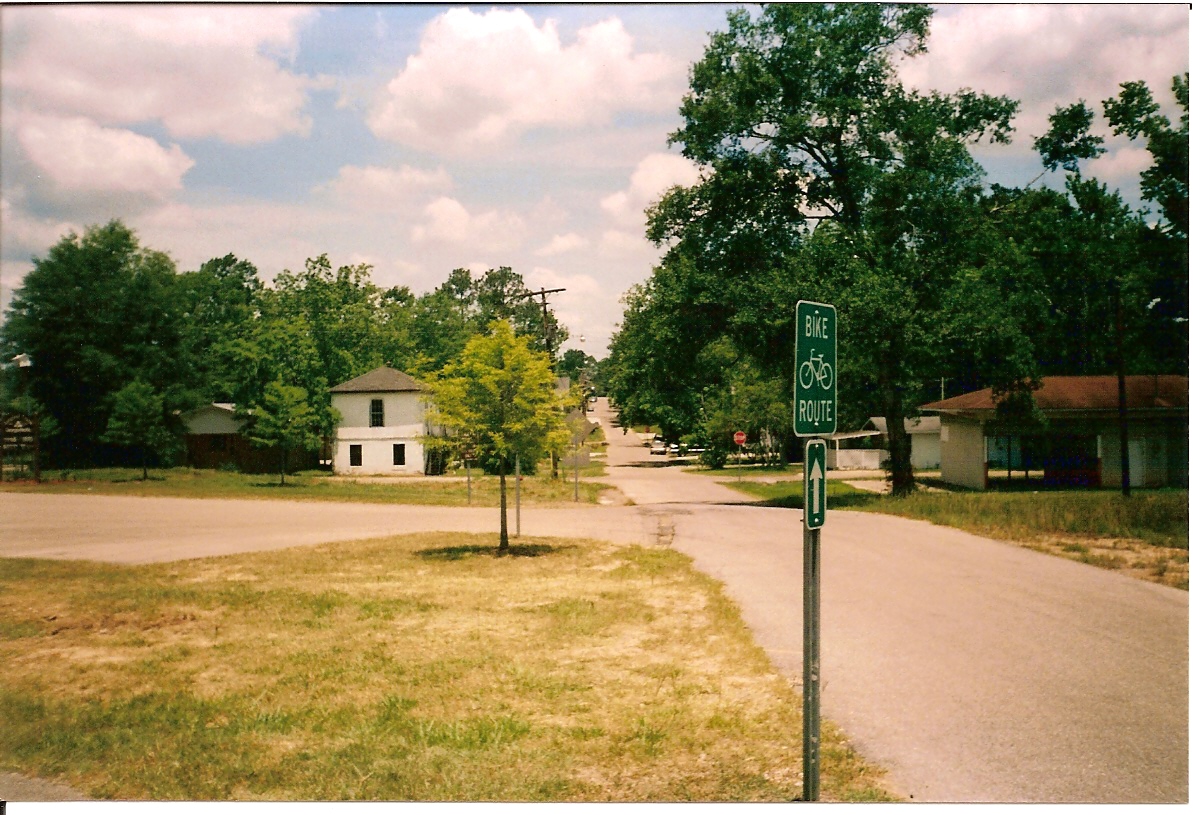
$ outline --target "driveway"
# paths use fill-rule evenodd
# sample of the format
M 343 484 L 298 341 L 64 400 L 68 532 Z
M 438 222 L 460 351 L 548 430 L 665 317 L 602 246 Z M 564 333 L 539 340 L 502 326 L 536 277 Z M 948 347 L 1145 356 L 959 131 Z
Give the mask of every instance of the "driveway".
M 893 789 L 918 801 L 1047 802 L 1185 802 L 1188 797 L 1188 594 L 931 524 L 872 514 L 832 511 L 822 532 L 822 708 L 867 758 L 887 768 Z M 524 510 L 522 534 L 594 537 L 632 543 L 671 545 L 691 556 L 697 567 L 721 581 L 777 667 L 798 682 L 802 658 L 801 512 L 741 505 L 748 499 L 706 477 L 655 464 L 633 435 L 622 435 L 602 399 L 597 412 L 609 439 L 609 478 L 636 506 Z M 496 509 L 0 494 L 0 555 L 100 559 L 133 564 L 417 531 L 495 531 Z

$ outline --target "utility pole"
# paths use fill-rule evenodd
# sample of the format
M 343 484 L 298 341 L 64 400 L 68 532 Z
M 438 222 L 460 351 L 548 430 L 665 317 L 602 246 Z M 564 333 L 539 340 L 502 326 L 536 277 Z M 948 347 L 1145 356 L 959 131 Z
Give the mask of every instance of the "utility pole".
M 551 332 L 547 300 L 547 295 L 566 291 L 565 287 L 548 290 L 543 288 L 536 292 L 528 292 L 513 296 L 510 301 L 519 300 L 539 296 L 542 304 L 544 340 L 546 349 L 549 360 L 553 369 L 554 357 L 551 342 Z M 553 450 L 551 454 L 552 470 L 552 478 L 558 478 L 558 456 Z
M 527 292 L 523 294 L 513 296 L 510 300 L 519 300 L 534 297 L 540 297 L 543 316 L 543 320 L 544 340 L 548 356 L 554 362 L 553 350 L 551 346 L 551 330 L 550 325 L 547 299 L 547 295 L 566 291 L 565 287 L 548 290 L 543 288 L 536 292 Z
M 1121 283 L 1117 283 L 1114 294 L 1115 316 L 1115 356 L 1118 391 L 1118 416 L 1120 451 L 1121 492 L 1124 497 L 1130 497 L 1129 444 L 1127 397 L 1123 340 L 1124 328 L 1121 295 Z

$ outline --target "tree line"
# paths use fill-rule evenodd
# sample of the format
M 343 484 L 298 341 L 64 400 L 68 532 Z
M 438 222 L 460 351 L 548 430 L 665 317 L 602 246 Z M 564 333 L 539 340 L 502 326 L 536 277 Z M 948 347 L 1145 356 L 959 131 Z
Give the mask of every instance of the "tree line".
M 1017 101 L 967 90 L 947 94 L 906 89 L 897 77 L 896 63 L 926 52 L 931 7 L 866 4 L 774 4 L 757 11 L 731 10 L 726 31 L 713 33 L 680 107 L 683 123 L 670 139 L 702 169 L 699 183 L 670 190 L 648 210 L 647 236 L 666 251 L 648 279 L 625 294 L 623 320 L 611 343 L 607 386 L 627 422 L 655 424 L 673 438 L 685 434 L 722 460 L 738 428 L 779 448 L 790 445 L 795 303 L 801 299 L 832 303 L 839 309 L 839 423 L 853 429 L 875 414 L 887 418 L 893 490 L 904 495 L 915 486 L 904 420 L 934 399 L 991 386 L 1009 414 L 1031 414 L 1031 393 L 1045 374 L 1184 373 L 1188 370 L 1188 73 L 1174 78 L 1170 89 L 1183 113 L 1174 126 L 1143 82 L 1127 82 L 1096 111 L 1081 100 L 1055 110 L 1047 133 L 1033 141 L 1042 163 L 1041 176 L 1019 188 L 988 185 L 971 149 L 980 142 L 1009 143 Z M 1097 122 L 1145 147 L 1152 161 L 1140 178 L 1145 208 L 1133 211 L 1115 190 L 1083 172 L 1104 149 Z M 1047 172 L 1063 172 L 1063 190 L 1038 185 Z
M 300 271 L 283 270 L 267 285 L 252 262 L 229 255 L 205 261 L 197 270 L 179 272 L 168 254 L 142 246 L 133 230 L 117 220 L 63 236 L 31 269 L 14 295 L 0 331 L 0 360 L 27 354 L 31 366 L 4 365 L 0 388 L 0 414 L 37 416 L 40 421 L 42 457 L 47 466 L 65 468 L 170 462 L 180 458 L 181 413 L 204 404 L 228 401 L 257 416 L 261 442 L 306 445 L 315 437 L 333 437 L 337 420 L 328 389 L 384 364 L 430 380 L 460 358 L 470 339 L 487 333 L 492 322 L 505 320 L 530 352 L 556 351 L 569 335 L 552 312 L 533 300 L 520 275 L 505 266 L 477 275 L 455 268 L 435 290 L 416 296 L 407 286 L 382 287 L 373 282 L 369 264 L 334 266 L 326 255 L 308 259 Z M 566 369 L 583 369 L 592 359 L 568 352 Z

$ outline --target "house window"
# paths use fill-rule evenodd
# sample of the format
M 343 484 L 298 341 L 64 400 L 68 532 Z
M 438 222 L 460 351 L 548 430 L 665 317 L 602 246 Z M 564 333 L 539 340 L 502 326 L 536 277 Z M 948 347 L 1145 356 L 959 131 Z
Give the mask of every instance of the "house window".
M 406 462 L 405 459 L 405 450 L 406 444 L 393 444 L 393 464 L 396 466 L 404 466 Z
M 357 467 L 362 466 L 362 445 L 354 444 L 349 447 L 350 466 Z
M 372 399 L 370 406 L 370 427 L 380 427 L 384 426 L 384 411 L 382 399 Z

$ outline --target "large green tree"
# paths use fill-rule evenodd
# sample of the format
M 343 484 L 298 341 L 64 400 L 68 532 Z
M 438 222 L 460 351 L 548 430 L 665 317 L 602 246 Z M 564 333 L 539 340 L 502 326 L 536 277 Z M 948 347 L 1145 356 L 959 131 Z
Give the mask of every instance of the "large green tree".
M 467 437 L 478 456 L 496 458 L 500 481 L 500 552 L 509 549 L 506 478 L 516 457 L 533 464 L 566 443 L 559 400 L 555 390 L 555 377 L 546 354 L 532 348 L 528 337 L 516 335 L 507 320 L 495 320 L 487 333 L 470 339 L 458 360 L 449 364 L 431 386 L 433 405 L 427 421 L 444 426 L 450 433 Z
M 691 88 L 681 107 L 684 124 L 671 138 L 702 168 L 703 181 L 693 189 L 670 191 L 651 213 L 651 237 L 669 241 L 693 261 L 697 287 L 710 312 L 730 311 L 719 321 L 741 349 L 754 352 L 765 367 L 780 359 L 790 369 L 795 299 L 835 301 L 839 308 L 844 359 L 851 357 L 856 384 L 888 421 L 893 492 L 905 495 L 914 485 L 904 418 L 915 414 L 925 381 L 939 370 L 941 328 L 952 316 L 941 312 L 942 298 L 959 272 L 951 237 L 972 228 L 970 218 L 980 207 L 981 170 L 968 151 L 978 140 L 1007 141 L 1016 102 L 963 89 L 955 94 L 923 93 L 905 88 L 897 78 L 896 61 L 925 52 L 931 9 L 925 6 L 873 4 L 774 4 L 755 14 L 742 10 L 730 12 L 727 31 L 714 33 L 703 57 L 692 69 Z M 816 265 L 801 255 L 812 234 L 817 234 Z M 753 297 L 763 286 L 782 292 Z M 970 287 L 983 279 L 970 275 Z
M 1110 367 L 1114 345 L 1105 338 L 1122 332 L 1127 356 L 1123 364 L 1134 373 L 1182 372 L 1188 367 L 1188 134 L 1189 80 L 1187 74 L 1173 78 L 1171 89 L 1181 112 L 1180 125 L 1174 128 L 1143 81 L 1123 82 L 1118 95 L 1101 102 L 1105 118 L 1115 134 L 1144 141 L 1153 163 L 1139 175 L 1143 199 L 1156 205 L 1159 212 L 1130 210 L 1117 192 L 1096 181 L 1097 158 L 1104 153 L 1103 139 L 1092 131 L 1097 114 L 1082 101 L 1057 108 L 1050 118 L 1050 129 L 1034 142 L 1047 169 L 1066 171 L 1066 193 L 1061 204 L 1070 213 L 1062 232 L 1073 249 L 1061 274 L 1077 291 L 1076 303 L 1081 322 L 1070 334 L 1087 338 L 1092 351 L 1082 356 L 1089 361 L 1090 373 L 1105 373 Z M 1115 312 L 1121 308 L 1124 317 L 1117 321 Z
M 183 340 L 184 328 L 174 264 L 166 254 L 142 247 L 133 231 L 118 221 L 89 228 L 81 235 L 71 232 L 53 246 L 44 258 L 37 258 L 14 296 L 0 336 L 0 355 L 6 360 L 21 352 L 33 358 L 29 384 L 34 398 L 54 420 L 59 432 L 44 445 L 47 460 L 59 466 L 89 465 L 107 460 L 103 439 L 113 405 L 112 396 L 134 380 L 140 380 L 160 394 L 168 411 L 189 406 L 186 383 L 193 379 L 189 371 L 192 361 Z
M 162 397 L 147 383 L 138 380 L 128 384 L 112 396 L 112 405 L 106 429 L 101 438 L 104 442 L 137 449 L 142 472 L 142 480 L 148 480 L 148 461 L 151 454 L 156 454 L 159 458 L 168 453 L 176 438 L 176 429 L 171 427 L 170 417 L 166 415 Z
M 437 371 L 458 357 L 467 342 L 474 336 L 484 333 L 493 320 L 510 320 L 516 335 L 526 337 L 532 348 L 551 351 L 552 357 L 569 335 L 548 306 L 545 314 L 540 302 L 535 300 L 520 275 L 508 267 L 497 267 L 475 278 L 467 268 L 454 269 L 442 285 L 419 298 L 414 305 L 413 337 L 419 352 L 424 356 L 428 370 Z
M 279 380 L 267 384 L 260 402 L 253 406 L 250 416 L 251 420 L 249 436 L 254 443 L 268 447 L 278 447 L 280 454 L 280 484 L 284 486 L 289 454 L 293 450 L 313 450 L 319 441 L 319 417 L 308 403 L 306 390 L 297 386 L 287 385 Z
M 255 329 L 258 299 L 263 289 L 256 266 L 229 254 L 206 262 L 197 270 L 180 275 L 178 285 L 183 313 L 183 340 L 187 353 L 194 362 L 193 387 L 202 401 L 235 402 L 246 399 L 247 370 L 246 359 Z

